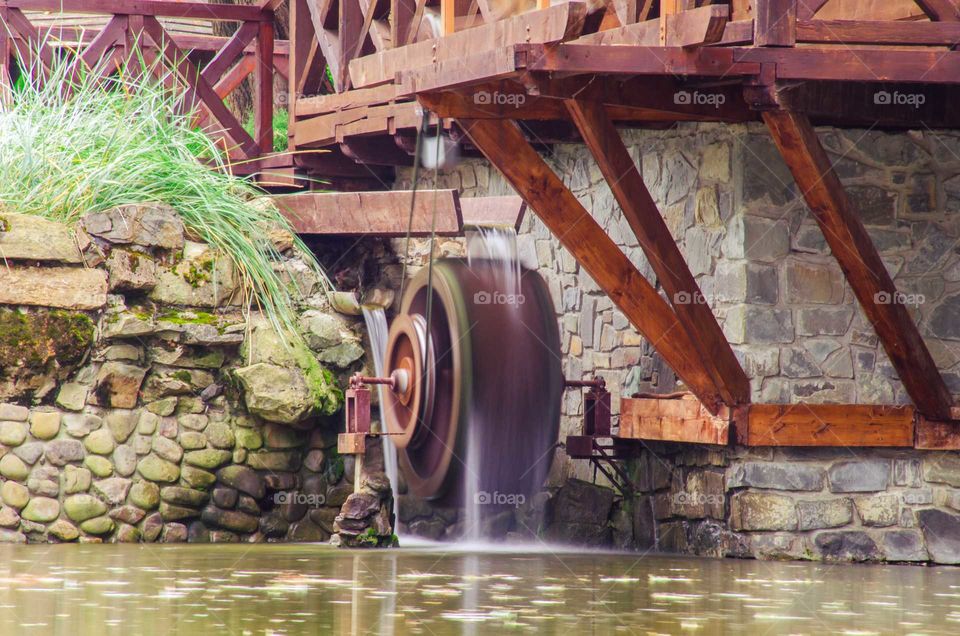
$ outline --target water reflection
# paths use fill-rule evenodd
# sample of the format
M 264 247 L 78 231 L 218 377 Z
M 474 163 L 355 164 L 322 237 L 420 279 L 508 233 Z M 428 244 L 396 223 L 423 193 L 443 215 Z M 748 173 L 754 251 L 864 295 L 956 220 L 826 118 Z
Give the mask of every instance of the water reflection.
M 955 634 L 960 630 L 960 570 L 949 568 L 793 564 L 588 553 L 503 551 L 483 554 L 426 548 L 373 552 L 348 552 L 315 545 L 201 546 L 0 546 L 0 634 L 126 635 L 437 634 L 499 634 L 507 631 L 552 634 L 687 633 L 710 634 L 884 634 L 888 633 Z

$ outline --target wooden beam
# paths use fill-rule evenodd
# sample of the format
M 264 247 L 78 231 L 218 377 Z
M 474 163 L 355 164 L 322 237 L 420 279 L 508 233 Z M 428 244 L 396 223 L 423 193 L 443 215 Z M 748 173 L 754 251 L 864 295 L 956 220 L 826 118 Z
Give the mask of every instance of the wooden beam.
M 737 443 L 746 446 L 784 446 L 799 447 L 810 446 L 855 447 L 912 447 L 914 443 L 914 408 L 910 406 L 845 405 L 823 404 L 762 405 L 754 404 L 749 407 L 747 417 L 736 425 Z
M 711 411 L 715 412 L 721 403 L 718 391 L 692 343 L 670 307 L 597 223 L 590 214 L 530 145 L 514 122 L 483 120 L 459 120 L 460 126 L 474 144 L 500 172 L 587 272 L 690 388 Z
M 828 20 L 797 21 L 797 43 L 820 43 L 859 44 L 952 46 L 960 42 L 960 22 L 937 22 L 917 21 L 913 22 Z
M 257 23 L 248 22 L 241 25 L 237 30 L 204 68 L 202 74 L 209 83 L 216 83 L 244 52 L 249 44 L 258 36 L 259 27 Z
M 960 73 L 960 51 L 949 51 L 930 49 L 857 49 L 856 55 L 838 55 L 837 49 L 828 47 L 766 48 L 755 47 L 730 49 L 740 64 L 748 62 L 775 65 L 777 80 L 821 80 L 847 82 L 868 82 L 943 83 L 955 84 Z
M 0 109 L 4 109 L 8 108 L 12 105 L 13 95 L 13 82 L 11 73 L 10 62 L 12 58 L 12 54 L 11 39 L 6 28 L 0 28 Z M 0 23 L 5 23 L 7 16 L 7 8 L 0 6 Z
M 805 200 L 866 315 L 872 324 L 903 384 L 920 412 L 934 419 L 949 419 L 953 399 L 906 306 L 896 301 L 898 292 L 858 213 L 849 201 L 828 157 L 807 117 L 791 111 L 769 111 L 763 113 L 763 117 Z M 894 299 L 884 304 L 883 299 Z
M 552 43 L 574 38 L 581 32 L 586 14 L 585 5 L 581 2 L 566 2 L 546 9 L 530 12 L 435 39 L 426 40 L 395 49 L 383 51 L 354 60 L 350 64 L 350 75 L 354 86 L 360 88 L 393 81 L 399 71 L 431 66 L 447 60 L 462 60 L 466 56 L 523 42 L 542 43 Z
M 830 0 L 797 0 L 797 20 L 809 20 Z
M 274 114 L 274 61 L 273 57 L 274 27 L 273 22 L 260 22 L 257 40 L 255 57 L 256 61 L 254 105 L 254 136 L 261 153 L 271 153 L 274 149 L 273 118 Z
M 411 236 L 421 237 L 430 235 L 434 216 L 436 213 L 436 234 L 440 236 L 459 236 L 462 232 L 463 223 L 458 196 L 455 190 L 417 191 L 415 196 L 413 191 L 395 191 L 348 193 L 310 193 L 276 196 L 272 199 L 299 235 L 347 235 L 354 236 L 373 235 L 385 237 L 404 237 L 408 233 L 408 212 L 412 197 L 415 207 Z
M 466 197 L 460 198 L 460 202 L 464 226 L 502 226 L 513 227 L 519 233 L 527 205 L 520 196 L 501 196 Z
M 693 47 L 721 41 L 729 16 L 729 7 L 725 5 L 710 5 L 666 16 L 665 36 L 665 44 L 660 44 L 660 24 L 658 20 L 653 20 L 629 24 L 620 27 L 582 36 L 571 43 L 576 44 L 617 44 L 651 46 L 663 45 L 668 46 Z
M 956 421 L 960 415 L 954 411 L 954 421 L 941 421 L 931 420 L 921 415 L 917 419 L 914 444 L 915 448 L 927 450 L 960 450 L 960 421 Z
M 620 424 L 617 438 L 629 439 L 683 442 L 703 444 L 728 445 L 729 440 L 730 418 L 730 409 L 723 408 L 720 415 L 712 415 L 692 394 L 675 398 L 622 398 L 620 409 Z
M 30 11 L 61 13 L 84 13 L 138 15 L 158 17 L 186 18 L 210 21 L 261 21 L 272 20 L 272 14 L 266 13 L 258 6 L 215 4 L 203 2 L 189 2 L 154 0 L 125 0 L 119 3 L 115 0 L 4 0 L 5 6 Z
M 797 0 L 754 0 L 756 16 L 755 20 L 754 43 L 758 46 L 767 46 L 790 47 L 794 46 L 796 39 L 796 16 Z
M 618 131 L 600 103 L 580 100 L 566 100 L 567 109 L 617 201 L 685 330 L 718 389 L 723 402 L 729 406 L 750 402 L 750 386 L 749 381 L 704 297 L 682 254 L 659 211 Z
M 960 20 L 960 14 L 956 3 L 952 0 L 915 0 L 922 10 L 934 21 L 951 22 Z
M 524 66 L 527 71 L 548 71 L 559 73 L 625 75 L 664 75 L 718 77 L 734 78 L 740 76 L 751 76 L 759 74 L 760 63 L 735 59 L 735 54 L 739 49 L 715 47 L 688 49 L 677 47 L 654 48 L 635 46 L 619 46 L 585 45 L 569 43 L 548 47 L 540 45 L 520 45 L 516 47 L 526 60 Z

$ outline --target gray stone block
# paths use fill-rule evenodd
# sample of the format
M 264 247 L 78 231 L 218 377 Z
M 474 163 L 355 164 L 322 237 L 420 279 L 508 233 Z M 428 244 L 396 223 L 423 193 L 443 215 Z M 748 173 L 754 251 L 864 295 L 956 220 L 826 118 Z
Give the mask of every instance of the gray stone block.
M 931 558 L 934 562 L 944 564 L 960 564 L 960 516 L 951 514 L 937 509 L 925 509 L 917 512 L 918 523 L 921 529 Z
M 915 530 L 892 530 L 882 534 L 881 544 L 886 560 L 891 561 L 919 562 L 927 560 L 929 557 L 920 532 Z
M 728 471 L 727 488 L 751 487 L 756 488 L 791 491 L 817 491 L 823 488 L 824 473 L 822 469 L 816 466 L 794 463 L 782 463 L 748 462 L 737 466 Z
M 839 462 L 831 466 L 828 473 L 830 491 L 837 493 L 860 492 L 877 492 L 885 490 L 888 484 L 890 472 L 890 460 L 877 459 L 875 460 L 860 460 Z
M 871 561 L 880 559 L 881 553 L 874 540 L 867 533 L 860 531 L 836 531 L 819 533 L 816 537 L 814 543 L 824 560 L 833 561 Z

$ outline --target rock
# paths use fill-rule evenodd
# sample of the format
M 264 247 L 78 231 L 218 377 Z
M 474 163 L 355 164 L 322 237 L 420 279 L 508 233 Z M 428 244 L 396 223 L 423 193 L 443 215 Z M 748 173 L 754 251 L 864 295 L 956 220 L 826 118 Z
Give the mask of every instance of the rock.
M 137 454 L 134 448 L 128 445 L 121 445 L 116 448 L 113 455 L 113 462 L 117 473 L 124 477 L 129 477 L 135 472 L 138 460 Z
M 81 219 L 81 224 L 87 233 L 109 242 L 117 244 L 128 244 L 172 250 L 180 249 L 184 244 L 184 227 L 180 218 L 172 208 L 160 204 L 147 203 L 123 205 L 103 212 L 85 214 Z
M 184 258 L 171 268 L 161 267 L 158 271 L 156 285 L 149 294 L 150 299 L 161 305 L 213 308 L 235 303 L 235 297 L 239 283 L 239 278 L 231 260 L 223 254 L 206 245 L 198 244 L 189 244 L 184 252 Z
M 122 362 L 105 362 L 98 373 L 94 392 L 98 404 L 115 408 L 130 409 L 136 407 L 140 389 L 148 369 L 146 369 Z
M 931 558 L 934 562 L 942 564 L 960 564 L 960 517 L 937 509 L 925 509 L 917 511 L 917 521 L 922 531 Z
M 203 450 L 189 451 L 185 453 L 184 458 L 185 463 L 193 466 L 205 469 L 213 469 L 230 461 L 233 455 L 228 451 L 213 449 L 205 449 Z
M 59 493 L 59 471 L 57 468 L 48 466 L 38 466 L 33 472 L 27 482 L 27 486 L 30 491 L 35 494 L 48 497 L 57 497 Z
M 207 446 L 207 439 L 205 434 L 194 431 L 189 431 L 180 433 L 179 440 L 180 447 L 186 450 L 196 450 L 204 448 Z
M 323 450 L 319 449 L 311 449 L 306 455 L 303 463 L 305 468 L 313 472 L 322 472 L 324 468 L 325 454 Z
M 327 506 L 334 506 L 338 507 L 343 505 L 349 496 L 349 495 L 353 493 L 353 487 L 352 483 L 348 483 L 344 482 L 344 483 L 329 487 L 327 490 L 324 501 Z
M 900 561 L 909 562 L 919 562 L 926 561 L 929 557 L 923 542 L 922 534 L 915 530 L 891 530 L 882 535 L 881 544 L 887 561 L 896 562 Z
M 76 540 L 79 536 L 79 530 L 71 523 L 63 519 L 58 519 L 51 524 L 48 528 L 48 533 L 63 541 L 67 542 Z
M 219 369 L 225 361 L 225 355 L 223 351 L 217 349 L 209 350 L 196 350 L 187 346 L 168 343 L 162 343 L 161 346 L 150 347 L 150 358 L 153 362 L 167 366 L 176 367 L 207 369 Z
M 137 432 L 143 435 L 151 435 L 155 433 L 160 422 L 160 416 L 148 410 L 140 412 L 137 422 Z
M 259 525 L 259 521 L 256 517 L 241 512 L 229 510 L 223 510 L 213 507 L 206 507 L 201 514 L 201 518 L 206 525 L 219 527 L 241 533 L 251 533 L 256 531 Z
M 0 475 L 9 479 L 16 481 L 22 481 L 26 480 L 29 474 L 29 469 L 21 459 L 12 454 L 8 454 L 0 458 Z
M 33 466 L 43 454 L 43 442 L 30 442 L 13 449 L 13 453 L 27 464 Z
M 180 476 L 180 467 L 153 454 L 150 454 L 140 461 L 137 468 L 139 473 L 146 479 L 154 482 L 171 483 L 176 481 Z
M 147 516 L 144 520 L 141 531 L 142 531 L 142 537 L 145 542 L 153 542 L 158 539 L 163 529 L 163 520 L 159 513 L 154 513 Z
M 193 508 L 171 504 L 162 500 L 159 506 L 159 512 L 164 521 L 180 521 L 197 517 L 199 514 L 199 510 Z
M 30 498 L 30 494 L 28 488 L 14 481 L 5 481 L 0 488 L 0 497 L 6 505 L 19 510 L 26 506 Z
M 27 434 L 27 427 L 23 422 L 8 421 L 4 421 L 0 423 L 0 443 L 9 446 L 18 446 L 25 441 Z
M 0 259 L 7 260 L 50 261 L 75 264 L 83 263 L 82 250 L 89 246 L 89 239 L 82 233 L 78 234 L 71 225 L 49 220 L 37 215 L 9 213 L 4 212 L 0 229 Z
M 99 481 L 93 483 L 93 494 L 97 496 L 103 501 L 112 505 L 118 505 L 123 504 L 132 485 L 132 481 L 130 479 L 116 477 Z
M 275 449 L 290 449 L 302 447 L 305 442 L 305 433 L 287 426 L 271 423 L 267 423 L 263 430 L 264 432 L 264 443 L 268 448 Z
M 241 447 L 248 450 L 257 450 L 263 446 L 263 439 L 261 433 L 255 429 L 245 428 L 235 428 L 235 435 L 236 443 Z
M 341 343 L 342 339 L 341 331 L 343 327 L 339 319 L 333 316 L 317 310 L 310 310 L 300 315 L 300 324 L 305 342 L 313 351 L 318 351 L 336 346 Z
M 186 465 L 181 468 L 181 479 L 187 485 L 193 488 L 204 490 L 209 488 L 215 483 L 216 479 L 215 474 L 192 466 Z
M 110 511 L 109 516 L 114 519 L 129 524 L 134 525 L 140 522 L 146 514 L 143 510 L 132 505 L 125 505 Z
M 100 455 L 108 455 L 113 452 L 115 445 L 112 433 L 106 429 L 100 429 L 93 432 L 84 439 L 84 446 L 88 452 Z
M 797 335 L 812 336 L 830 335 L 835 336 L 844 335 L 848 330 L 854 315 L 853 307 L 846 306 L 832 308 L 804 308 L 796 310 L 797 320 Z
M 205 492 L 188 488 L 169 486 L 161 489 L 160 496 L 162 501 L 172 504 L 197 508 L 202 507 L 208 500 L 209 494 Z
M 152 402 L 164 397 L 195 394 L 200 392 L 215 381 L 213 375 L 206 371 L 194 369 L 173 369 L 154 366 L 147 378 L 142 391 L 142 397 L 145 402 Z
M 232 449 L 236 443 L 235 435 L 229 425 L 222 423 L 213 423 L 208 425 L 205 431 L 206 437 L 212 447 L 219 449 Z
M 101 327 L 101 336 L 106 339 L 119 338 L 131 338 L 145 336 L 154 334 L 158 328 L 151 317 L 124 311 L 110 313 L 105 317 Z
M 823 470 L 815 466 L 792 463 L 746 462 L 737 466 L 728 474 L 727 488 L 747 487 L 791 491 L 817 491 L 822 489 L 824 477 Z
M 308 520 L 303 520 L 290 527 L 289 540 L 294 542 L 307 543 L 317 543 L 325 541 L 329 538 L 329 534 L 321 528 Z
M 178 523 L 168 523 L 163 527 L 162 541 L 165 543 L 181 543 L 187 541 L 188 533 L 187 528 L 184 524 Z
M 25 534 L 11 530 L 0 530 L 0 543 L 12 543 L 23 544 L 27 543 L 27 538 Z
M 831 466 L 828 472 L 830 491 L 836 493 L 859 492 L 877 492 L 886 490 L 888 483 L 890 471 L 890 460 L 877 459 L 878 460 L 849 461 L 837 463 Z
M 94 535 L 105 535 L 111 533 L 114 529 L 116 525 L 112 518 L 105 516 L 100 516 L 84 521 L 80 523 L 80 529 L 84 532 Z
M 35 411 L 31 413 L 30 422 L 30 431 L 33 436 L 41 440 L 49 440 L 55 438 L 59 432 L 61 421 L 61 413 L 54 411 Z
M 157 283 L 157 263 L 149 254 L 121 249 L 112 249 L 105 263 L 108 273 L 109 286 L 111 290 L 128 291 L 140 291 L 152 289 Z
M 357 342 L 353 340 L 349 340 L 321 352 L 317 358 L 322 362 L 327 363 L 337 368 L 345 369 L 363 357 L 364 353 L 363 347 Z
M 837 305 L 843 299 L 844 287 L 844 280 L 841 271 L 836 266 L 826 266 L 809 263 L 804 261 L 791 259 L 786 266 L 786 302 L 791 305 L 811 303 Z
M 106 304 L 108 287 L 106 272 L 100 269 L 63 267 L 29 267 L 16 266 L 0 268 L 0 305 L 24 305 L 60 308 L 74 310 L 98 310 Z
M 841 527 L 851 522 L 853 517 L 852 512 L 853 508 L 851 500 L 846 498 L 839 499 L 799 501 L 796 505 L 799 521 L 798 527 L 800 531 Z
M 929 482 L 946 484 L 953 487 L 960 487 L 960 455 L 952 452 L 942 452 L 940 453 L 928 453 L 923 456 L 923 477 L 925 481 Z
M 126 442 L 136 429 L 138 421 L 138 415 L 136 411 L 111 411 L 105 417 L 105 423 L 107 427 L 111 432 L 116 442 L 121 444 Z
M 217 507 L 224 509 L 230 509 L 236 506 L 238 498 L 238 491 L 232 488 L 222 487 L 216 487 L 212 493 L 212 500 Z
M 261 510 L 256 501 L 251 496 L 240 494 L 238 500 L 237 509 L 243 512 L 257 516 L 261 515 Z
M 928 322 L 931 333 L 935 336 L 940 338 L 952 340 L 960 340 L 960 326 L 957 325 L 956 317 L 960 311 L 960 294 L 953 294 L 945 298 L 940 304 L 936 306 L 931 314 Z
M 184 427 L 196 431 L 204 431 L 208 425 L 209 419 L 206 415 L 198 414 L 183 414 L 178 417 L 178 423 Z
M 338 518 L 354 520 L 364 520 L 380 511 L 380 498 L 376 495 L 361 492 L 351 494 L 347 499 L 342 508 Z
M 864 526 L 883 527 L 895 525 L 899 519 L 900 513 L 899 496 L 895 494 L 862 496 L 854 499 L 858 513 Z
M 66 494 L 73 494 L 87 491 L 90 488 L 92 479 L 91 473 L 88 469 L 84 468 L 67 465 L 62 473 L 63 491 Z
M 600 487 L 581 480 L 571 479 L 565 484 L 551 501 L 553 519 L 557 521 L 598 525 L 605 525 L 609 516 L 614 497 L 613 491 L 609 489 Z
M 268 421 L 290 424 L 297 423 L 310 413 L 314 406 L 314 400 L 303 374 L 299 369 L 283 367 L 261 363 L 238 369 L 234 372 L 243 389 L 245 403 L 250 412 Z
M 160 489 L 156 484 L 145 481 L 138 481 L 133 484 L 129 493 L 129 498 L 131 503 L 144 510 L 151 510 L 157 507 L 160 501 Z
M 153 437 L 151 449 L 160 457 L 174 463 L 179 463 L 183 457 L 184 452 L 181 447 L 174 441 L 165 437 Z
M 826 561 L 853 561 L 857 562 L 877 560 L 881 558 L 881 554 L 874 540 L 864 532 L 858 531 L 834 531 L 817 534 L 814 543 Z
M 66 498 L 63 504 L 64 511 L 71 520 L 80 522 L 105 514 L 107 510 L 107 506 L 99 499 L 91 495 L 85 494 L 78 494 Z
M 37 497 L 30 500 L 26 507 L 22 511 L 21 516 L 31 521 L 46 523 L 52 521 L 58 517 L 60 512 L 60 503 L 55 499 L 44 497 Z
M 301 454 L 298 452 L 284 452 L 278 451 L 274 452 L 266 451 L 262 451 L 249 454 L 247 460 L 248 465 L 252 468 L 258 470 L 276 471 L 293 472 L 299 470 L 301 461 Z
M 24 422 L 28 419 L 30 412 L 29 408 L 9 403 L 0 403 L 0 420 L 7 421 L 17 421 Z
M 796 530 L 798 525 L 798 516 L 793 500 L 786 496 L 745 491 L 736 493 L 731 499 L 731 529 L 738 531 L 745 531 L 768 530 L 772 531 L 785 530 Z
M 175 397 L 168 397 L 148 403 L 146 406 L 147 411 L 161 417 L 170 416 L 174 411 L 177 405 L 178 399 Z
M 84 459 L 83 465 L 92 472 L 95 476 L 103 478 L 108 477 L 113 474 L 113 466 L 108 459 L 101 456 L 91 455 Z
M 68 434 L 73 437 L 80 438 L 84 437 L 93 431 L 99 429 L 102 425 L 102 419 L 96 415 L 84 413 L 68 413 L 63 416 L 62 420 Z
M 289 528 L 289 523 L 278 515 L 273 514 L 261 517 L 259 530 L 266 536 L 270 538 L 281 538 L 285 537 Z
M 263 480 L 255 471 L 248 467 L 244 466 L 231 465 L 220 469 L 217 473 L 217 477 L 220 483 L 224 485 L 248 494 L 258 500 L 264 499 L 265 493 L 265 486 Z
M 727 313 L 724 331 L 733 344 L 771 344 L 792 342 L 794 338 L 794 330 L 792 312 L 788 309 L 783 309 L 754 305 L 738 305 L 731 308 Z
M 126 524 L 119 524 L 115 538 L 118 543 L 138 543 L 140 539 L 141 535 L 140 531 L 132 525 Z

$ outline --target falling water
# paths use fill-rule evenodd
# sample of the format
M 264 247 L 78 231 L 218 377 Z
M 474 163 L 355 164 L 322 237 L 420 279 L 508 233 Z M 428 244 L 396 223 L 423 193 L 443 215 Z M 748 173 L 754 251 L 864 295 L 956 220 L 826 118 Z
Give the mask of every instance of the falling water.
M 374 369 L 377 377 L 382 377 L 384 373 L 383 364 L 385 357 L 388 333 L 388 326 L 386 316 L 383 308 L 374 306 L 363 306 L 362 310 L 366 328 L 369 336 L 374 362 Z M 382 437 L 385 470 L 394 494 L 394 511 L 399 519 L 399 500 L 397 496 L 399 492 L 397 449 L 387 434 Z M 385 403 L 384 385 L 377 385 L 378 397 L 378 402 L 381 406 Z M 383 427 L 383 419 L 381 410 L 381 427 Z
M 492 267 L 495 285 L 494 296 L 487 301 L 515 308 L 519 305 L 517 301 L 521 290 L 521 273 L 516 231 L 513 227 L 499 226 L 475 226 L 466 231 L 467 260 L 470 267 Z M 483 537 L 482 506 L 490 502 L 483 500 L 491 495 L 481 490 L 481 475 L 486 464 L 482 452 L 483 445 L 478 432 L 484 428 L 484 422 L 473 421 L 468 428 L 468 434 L 465 463 L 464 488 L 465 538 L 469 543 L 479 543 Z M 476 411 L 471 417 L 478 418 Z

